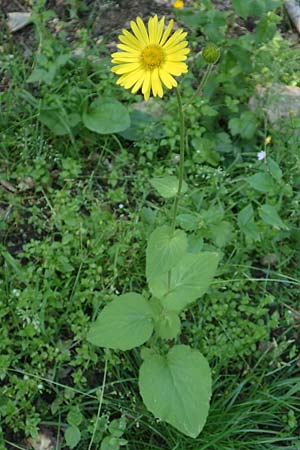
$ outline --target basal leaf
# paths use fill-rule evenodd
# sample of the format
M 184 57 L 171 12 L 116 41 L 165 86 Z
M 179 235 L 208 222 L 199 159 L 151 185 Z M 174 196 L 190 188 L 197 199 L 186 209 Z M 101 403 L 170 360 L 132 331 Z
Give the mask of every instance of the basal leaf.
M 126 107 L 116 100 L 114 99 L 96 99 L 90 106 L 89 110 L 83 114 L 83 117 L 82 117 L 84 125 L 90 130 L 100 134 L 108 134 L 117 133 L 122 131 L 126 129 L 130 126 L 130 117 Z
M 88 341 L 97 346 L 123 350 L 128 350 L 144 343 L 149 339 L 153 331 L 153 318 L 152 310 L 148 303 L 140 294 L 134 293 L 127 293 L 116 298 L 103 309 L 99 315 L 96 321 L 92 324 L 87 337 Z
M 202 252 L 200 253 L 187 253 L 177 261 L 177 265 L 172 268 L 171 274 L 163 273 L 159 276 L 150 280 L 149 285 L 150 290 L 154 296 L 160 299 L 164 308 L 168 310 L 179 312 L 196 299 L 202 296 L 207 290 L 215 274 L 219 258 L 217 253 L 211 252 Z
M 187 238 L 185 232 L 181 230 L 176 230 L 173 234 L 171 227 L 167 226 L 163 226 L 154 230 L 149 239 L 146 252 L 146 274 L 148 282 L 152 279 L 168 271 L 177 264 L 178 260 L 185 254 L 187 246 Z
M 145 354 L 146 358 L 140 369 L 139 378 L 139 386 L 140 392 L 147 409 L 160 419 L 167 422 L 186 435 L 195 438 L 201 431 L 205 423 L 209 409 L 209 403 L 211 395 L 211 372 L 207 361 L 200 352 L 184 345 L 177 345 L 172 348 L 166 356 L 149 353 Z
M 60 136 L 72 133 L 71 131 L 72 127 L 76 126 L 80 121 L 80 116 L 77 114 L 72 114 L 68 115 L 64 114 L 61 110 L 53 108 L 49 108 L 45 107 L 40 110 L 39 118 L 40 122 L 49 128 L 55 135 Z

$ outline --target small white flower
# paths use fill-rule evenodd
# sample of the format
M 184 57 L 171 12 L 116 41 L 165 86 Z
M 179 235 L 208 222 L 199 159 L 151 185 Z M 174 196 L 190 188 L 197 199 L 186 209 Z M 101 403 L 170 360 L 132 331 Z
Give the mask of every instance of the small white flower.
M 265 159 L 266 157 L 266 153 L 265 151 L 261 151 L 257 153 L 257 159 L 260 161 Z

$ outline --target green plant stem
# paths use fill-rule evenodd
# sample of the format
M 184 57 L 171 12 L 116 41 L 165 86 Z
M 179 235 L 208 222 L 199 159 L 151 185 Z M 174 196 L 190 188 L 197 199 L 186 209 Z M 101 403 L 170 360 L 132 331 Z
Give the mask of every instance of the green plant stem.
M 181 194 L 184 174 L 184 166 L 185 144 L 185 130 L 184 117 L 182 103 L 180 94 L 178 88 L 175 88 L 176 95 L 178 103 L 179 116 L 180 126 L 180 150 L 179 173 L 179 179 L 178 188 L 175 199 L 173 214 L 172 222 L 171 226 L 172 232 L 173 234 L 175 230 L 177 211 Z
M 105 360 L 105 364 L 103 378 L 101 392 L 97 414 L 96 420 L 95 422 L 93 431 L 91 439 L 89 445 L 88 450 L 91 450 L 95 436 L 97 429 L 101 411 L 103 400 L 105 384 L 106 384 L 107 366 L 108 362 L 107 363 L 107 357 Z
M 211 73 L 212 69 L 214 65 L 215 64 L 209 64 L 207 68 L 196 91 L 194 95 L 193 99 L 197 97 L 202 90 L 208 79 Z

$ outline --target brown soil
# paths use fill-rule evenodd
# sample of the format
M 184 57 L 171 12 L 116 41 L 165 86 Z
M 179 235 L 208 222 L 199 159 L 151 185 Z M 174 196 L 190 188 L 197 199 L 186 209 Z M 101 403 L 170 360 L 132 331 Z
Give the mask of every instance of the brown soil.
M 117 35 L 122 28 L 128 28 L 130 20 L 140 16 L 145 19 L 154 14 L 164 15 L 169 18 L 174 16 L 173 4 L 173 0 L 81 0 L 83 7 L 79 12 L 79 20 L 70 19 L 69 12 L 70 8 L 65 0 L 48 0 L 46 5 L 48 9 L 53 9 L 61 20 L 74 22 L 74 29 L 81 25 L 87 26 L 91 29 L 94 36 L 112 36 Z M 0 13 L 4 19 L 8 12 L 26 12 L 31 10 L 31 0 L 0 0 Z M 28 27 L 15 33 L 16 39 L 21 40 L 26 43 L 30 44 L 29 36 L 31 27 Z M 218 9 L 227 10 L 231 8 L 231 0 L 213 0 Z M 186 0 L 186 6 L 189 5 L 190 0 Z

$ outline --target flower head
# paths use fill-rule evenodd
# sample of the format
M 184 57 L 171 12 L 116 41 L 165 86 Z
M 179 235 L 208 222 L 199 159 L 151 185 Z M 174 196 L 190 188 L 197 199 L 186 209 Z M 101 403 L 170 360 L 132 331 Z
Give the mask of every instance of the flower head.
M 271 136 L 267 136 L 265 139 L 265 143 L 266 145 L 270 144 L 271 140 L 272 140 Z
M 184 7 L 184 1 L 182 0 L 175 0 L 174 4 L 173 2 L 173 7 L 177 9 L 180 9 Z
M 260 161 L 265 159 L 266 157 L 266 153 L 265 151 L 261 151 L 257 153 L 257 159 Z
M 187 34 L 180 28 L 171 35 L 174 21 L 172 19 L 164 30 L 164 17 L 159 21 L 157 15 L 149 19 L 147 29 L 141 18 L 137 17 L 136 21 L 130 22 L 132 32 L 123 29 L 119 39 L 122 42 L 117 47 L 123 51 L 117 52 L 112 54 L 113 72 L 120 76 L 116 83 L 120 85 L 134 93 L 141 89 L 145 99 L 148 100 L 152 92 L 153 96 L 163 97 L 163 85 L 170 89 L 178 85 L 174 77 L 182 74 L 188 71 L 187 65 L 182 61 L 185 61 L 190 50 L 187 48 L 188 42 L 184 40 Z

